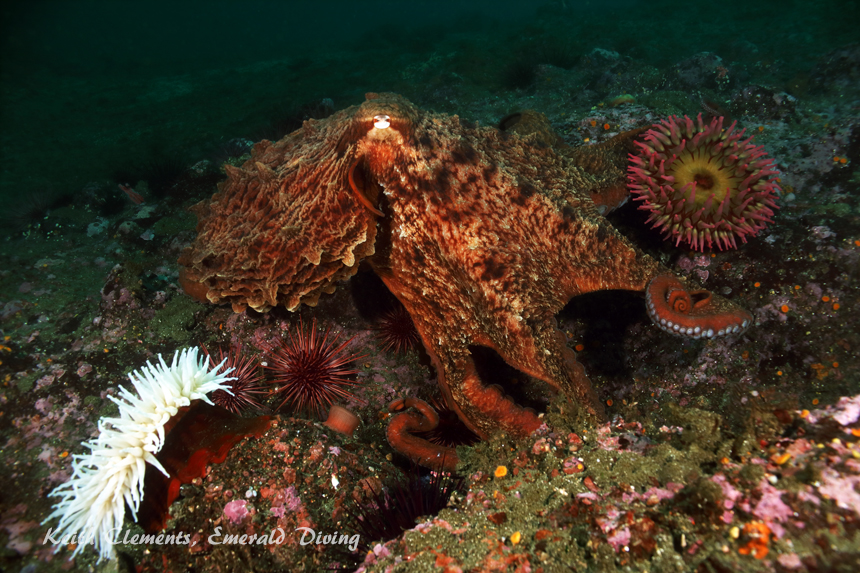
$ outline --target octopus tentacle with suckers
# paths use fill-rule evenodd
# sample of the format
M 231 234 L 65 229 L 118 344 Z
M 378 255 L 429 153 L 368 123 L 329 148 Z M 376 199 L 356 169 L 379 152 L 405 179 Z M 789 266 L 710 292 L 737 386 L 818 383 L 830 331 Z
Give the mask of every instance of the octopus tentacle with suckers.
M 739 333 L 752 323 L 752 315 L 726 299 L 687 284 L 618 233 L 601 214 L 614 206 L 624 185 L 627 156 L 639 131 L 624 133 L 596 147 L 572 148 L 556 145 L 539 129 L 509 130 L 468 125 L 457 117 L 423 111 L 396 94 L 368 94 L 366 101 L 319 121 L 312 120 L 280 141 L 256 143 L 251 158 L 240 168 L 227 167 L 228 177 L 211 200 L 198 205 L 198 238 L 180 257 L 184 290 L 201 300 L 264 311 L 281 304 L 294 311 L 302 302 L 311 305 L 357 271 L 359 261 L 366 260 L 408 311 L 433 362 L 445 400 L 467 426 L 484 439 L 498 430 L 525 436 L 542 423 L 534 412 L 516 405 L 497 388 L 480 379 L 473 355 L 475 347 L 490 348 L 511 367 L 561 390 L 586 415 L 599 420 L 605 413 L 583 369 L 558 328 L 554 317 L 572 297 L 599 290 L 615 289 L 644 292 L 649 315 L 660 328 L 677 335 L 697 338 Z M 395 434 L 391 443 L 425 464 L 434 465 L 423 446 L 417 450 Z M 422 428 L 433 422 L 422 409 L 425 420 L 391 420 L 402 434 L 418 421 Z

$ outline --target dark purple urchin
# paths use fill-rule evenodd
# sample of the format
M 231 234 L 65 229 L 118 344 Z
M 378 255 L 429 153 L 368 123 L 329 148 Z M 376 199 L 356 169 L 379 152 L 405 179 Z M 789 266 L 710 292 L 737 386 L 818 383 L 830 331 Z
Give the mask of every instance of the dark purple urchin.
M 368 484 L 372 494 L 369 500 L 361 503 L 352 502 L 345 509 L 350 521 L 346 528 L 350 533 L 359 535 L 358 549 L 355 553 L 361 559 L 378 542 L 393 539 L 403 532 L 415 527 L 419 518 L 434 516 L 446 507 L 452 494 L 464 491 L 464 481 L 462 477 L 445 472 L 429 472 L 429 476 L 421 474 L 427 470 L 420 470 L 416 465 L 409 474 L 399 479 L 390 479 L 386 485 L 378 489 Z
M 278 407 L 279 409 L 289 402 L 293 410 L 315 412 L 322 417 L 335 400 L 345 400 L 351 396 L 350 388 L 358 385 L 348 377 L 357 374 L 357 370 L 350 368 L 350 364 L 363 356 L 347 355 L 345 350 L 352 337 L 339 345 L 340 332 L 330 339 L 330 326 L 320 337 L 315 319 L 308 333 L 300 321 L 298 328 L 289 334 L 287 339 L 280 338 L 270 352 L 270 358 L 266 367 L 271 373 L 271 383 L 278 386 L 269 395 L 284 394 L 284 399 Z
M 263 397 L 268 393 L 262 385 L 263 378 L 259 363 L 252 356 L 240 354 L 238 349 L 234 348 L 226 352 L 219 347 L 217 355 L 211 354 L 204 346 L 203 351 L 210 357 L 210 361 L 214 366 L 224 362 L 218 372 L 233 368 L 230 376 L 237 378 L 225 384 L 230 387 L 233 395 L 223 390 L 217 390 L 211 394 L 212 401 L 219 406 L 237 414 L 248 408 L 262 409 L 262 406 L 257 397 Z
M 462 422 L 454 411 L 450 409 L 442 402 L 432 397 L 428 402 L 437 411 L 439 422 L 436 428 L 425 432 L 413 432 L 414 435 L 440 446 L 452 448 L 459 446 L 469 446 L 479 442 L 480 438 Z
M 407 310 L 401 304 L 384 314 L 375 328 L 377 332 L 377 337 L 383 345 L 383 350 L 393 350 L 397 352 L 404 352 L 413 348 L 420 348 L 421 344 L 419 335 Z

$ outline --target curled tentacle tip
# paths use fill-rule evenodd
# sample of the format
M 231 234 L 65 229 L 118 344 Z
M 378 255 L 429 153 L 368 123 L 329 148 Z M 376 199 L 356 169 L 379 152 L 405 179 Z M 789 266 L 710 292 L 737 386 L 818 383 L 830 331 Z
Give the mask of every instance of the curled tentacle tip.
M 671 334 L 695 339 L 716 337 L 743 332 L 753 323 L 752 315 L 746 311 L 733 305 L 718 305 L 709 291 L 690 291 L 675 277 L 668 275 L 661 275 L 653 278 L 646 289 L 646 306 L 649 316 L 657 327 Z

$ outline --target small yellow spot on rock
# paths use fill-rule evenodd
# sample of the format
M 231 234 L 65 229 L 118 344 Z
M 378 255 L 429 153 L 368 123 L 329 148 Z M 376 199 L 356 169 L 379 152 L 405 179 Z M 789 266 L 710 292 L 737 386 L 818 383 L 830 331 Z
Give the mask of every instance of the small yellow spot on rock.
M 820 399 L 816 398 L 812 400 L 812 404 L 814 405 L 818 405 Z
M 499 465 L 495 470 L 494 474 L 496 478 L 502 478 L 506 476 L 508 472 L 507 466 Z
M 810 413 L 809 410 L 803 409 L 800 414 L 801 418 L 805 418 L 804 419 L 808 417 Z
M 740 530 L 738 526 L 735 526 L 730 529 L 729 534 L 732 539 L 738 539 L 740 534 Z
M 755 282 L 753 286 L 756 288 L 759 288 L 761 285 L 761 283 L 759 282 Z
M 511 535 L 510 539 L 512 544 L 517 544 L 520 542 L 521 538 L 521 534 L 518 530 Z
M 69 452 L 67 451 L 63 451 L 63 452 L 59 454 L 60 459 L 61 458 L 64 458 L 68 456 L 69 454 Z
M 771 457 L 772 461 L 778 465 L 782 465 L 791 459 L 791 454 L 787 453 L 784 453 L 779 455 L 775 454 Z

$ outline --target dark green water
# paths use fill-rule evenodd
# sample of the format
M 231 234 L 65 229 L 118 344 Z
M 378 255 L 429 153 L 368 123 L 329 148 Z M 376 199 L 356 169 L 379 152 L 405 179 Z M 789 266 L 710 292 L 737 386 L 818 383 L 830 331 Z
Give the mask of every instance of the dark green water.
M 223 141 L 237 137 L 260 139 L 274 125 L 300 120 L 325 97 L 338 109 L 360 102 L 365 91 L 396 91 L 430 108 L 470 116 L 469 109 L 510 92 L 534 90 L 534 68 L 544 63 L 571 70 L 594 48 L 609 49 L 663 74 L 672 65 L 699 52 L 710 51 L 778 89 L 790 93 L 802 91 L 804 78 L 823 54 L 856 39 L 857 2 L 462 2 L 181 2 L 31 1 L 2 3 L 2 92 L 0 96 L 1 196 L 13 202 L 23 194 L 75 195 L 87 182 L 131 178 L 167 157 L 186 166 L 210 155 Z

